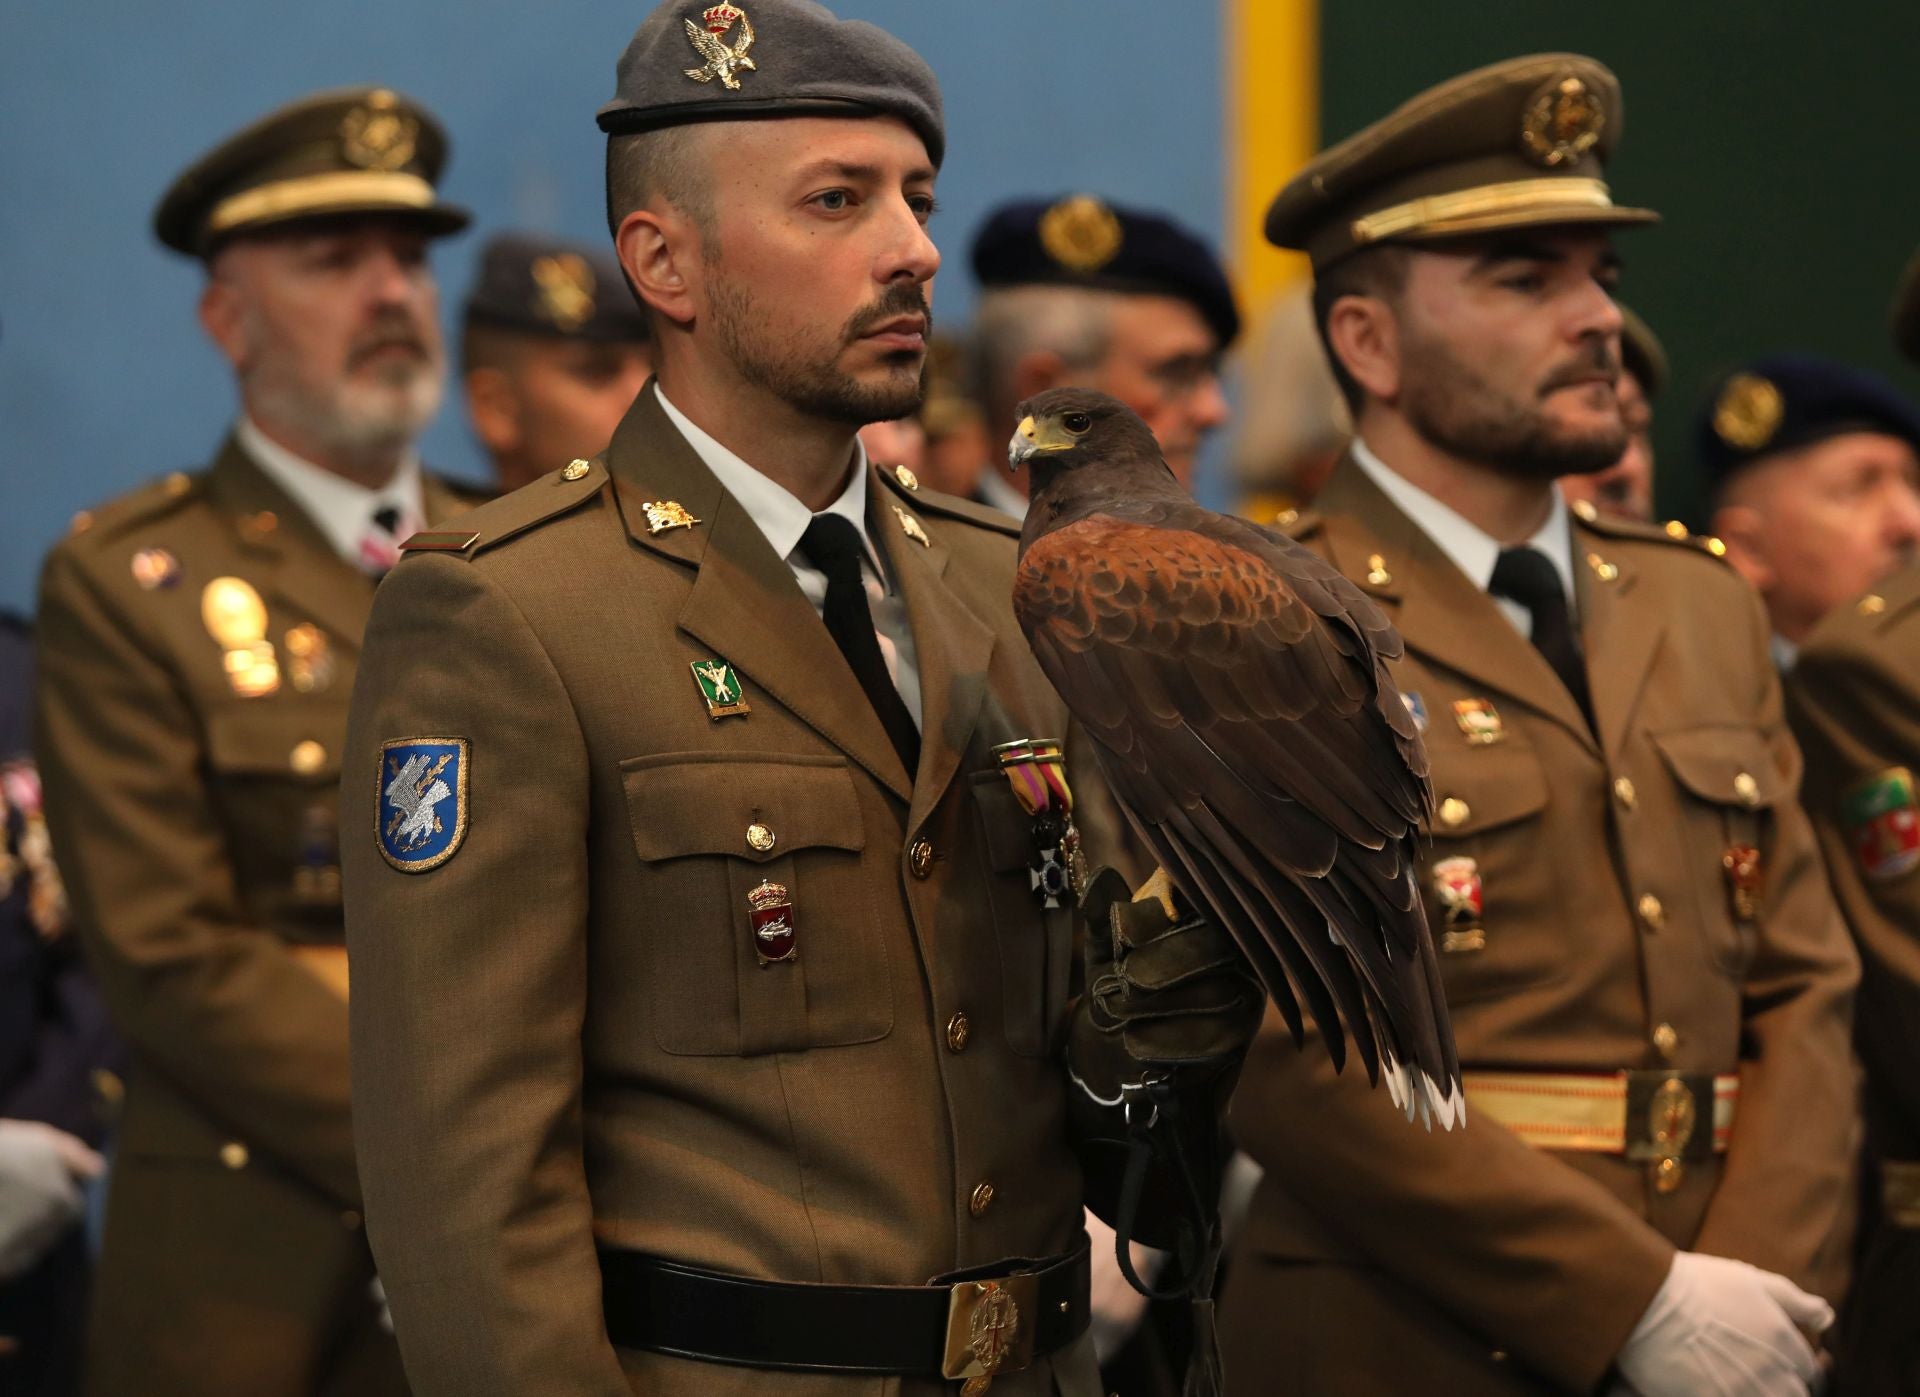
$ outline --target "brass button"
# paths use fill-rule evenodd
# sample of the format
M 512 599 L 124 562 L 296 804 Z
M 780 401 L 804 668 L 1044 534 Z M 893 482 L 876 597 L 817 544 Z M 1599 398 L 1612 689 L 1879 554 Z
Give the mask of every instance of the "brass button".
M 916 879 L 924 880 L 931 876 L 934 860 L 934 849 L 930 841 L 924 838 L 919 838 L 911 845 L 908 854 L 909 870 Z
M 89 511 L 82 510 L 74 514 L 70 522 L 70 531 L 76 534 L 85 532 L 91 527 L 94 521 L 94 515 Z
M 177 471 L 169 474 L 165 479 L 164 487 L 167 494 L 171 496 L 177 496 L 186 492 L 190 486 L 191 482 L 187 474 Z
M 1442 823 L 1450 827 L 1458 827 L 1467 821 L 1471 814 L 1470 806 L 1464 801 L 1455 797 L 1446 797 L 1439 806 L 1439 815 Z
M 357 1231 L 361 1228 L 363 1221 L 361 1214 L 353 1209 L 343 1211 L 340 1215 L 340 1221 L 344 1228 L 350 1231 Z
M 1665 1062 L 1671 1062 L 1677 1050 L 1679 1039 L 1678 1031 L 1669 1023 L 1663 1022 L 1655 1027 L 1652 1033 L 1652 1043 Z
M 1660 1159 L 1654 1167 L 1654 1181 L 1657 1192 L 1664 1194 L 1672 1194 L 1684 1183 L 1685 1171 L 1684 1166 L 1680 1160 L 1668 1157 Z
M 1689 531 L 1686 525 L 1681 521 L 1676 519 L 1667 521 L 1664 526 L 1666 534 L 1671 538 L 1677 541 L 1684 541 L 1689 535 Z
M 1597 517 L 1597 511 L 1591 503 L 1585 500 L 1575 500 L 1571 505 L 1572 512 L 1581 520 L 1589 523 L 1594 522 Z
M 568 482 L 578 481 L 583 478 L 589 473 L 590 465 L 587 460 L 576 458 L 568 463 L 560 472 L 562 479 Z
M 231 1141 L 222 1145 L 219 1151 L 220 1162 L 229 1169 L 237 1171 L 245 1168 L 250 1160 L 249 1151 L 243 1143 L 236 1141 Z
M 1588 553 L 1587 562 L 1599 579 L 1604 582 L 1610 582 L 1616 580 L 1619 574 L 1617 566 L 1608 562 L 1597 553 Z
M 1367 584 L 1378 587 L 1391 584 L 1392 576 L 1386 565 L 1383 555 L 1376 554 L 1368 556 Z
M 318 772 L 325 764 L 327 755 L 325 747 L 318 741 L 307 739 L 296 744 L 290 754 L 290 765 L 297 774 L 308 775 Z
M 1727 550 L 1725 543 L 1717 537 L 1707 537 L 1704 545 L 1709 553 L 1717 557 L 1725 557 Z
M 1658 930 L 1664 925 L 1664 907 L 1656 895 L 1649 893 L 1641 896 L 1636 904 L 1638 914 L 1642 922 L 1651 930 Z
M 1274 527 L 1285 528 L 1292 527 L 1299 519 L 1299 510 L 1289 507 L 1279 511 L 1272 522 Z
M 1863 616 L 1869 616 L 1881 614 L 1886 610 L 1886 600 L 1881 596 L 1876 594 L 1870 594 L 1860 599 L 1856 607 L 1859 614 Z
M 972 1215 L 977 1218 L 983 1216 L 994 1200 L 995 1192 L 992 1183 L 983 1181 L 976 1186 L 971 1195 L 969 1202 L 969 1208 Z
M 914 472 L 905 465 L 897 465 L 894 469 L 895 476 L 900 485 L 911 492 L 919 491 L 920 483 Z
M 1503 1364 L 1509 1361 L 1509 1355 L 1505 1350 L 1496 1349 L 1491 1351 L 1489 1355 L 1490 1361 L 1496 1364 Z
M 946 1044 L 950 1051 L 957 1054 L 964 1051 L 970 1039 L 970 1022 L 965 1012 L 956 1012 L 950 1018 L 946 1026 Z
M 1613 792 L 1620 805 L 1626 809 L 1631 810 L 1635 808 L 1636 802 L 1636 790 L 1634 784 L 1629 778 L 1623 776 L 1616 779 L 1613 784 Z
M 1754 777 L 1746 771 L 1741 771 L 1735 776 L 1733 784 L 1735 793 L 1742 803 L 1750 808 L 1756 807 L 1759 803 L 1759 787 Z
M 776 836 L 772 830 L 764 824 L 756 821 L 747 827 L 745 838 L 748 845 L 754 851 L 764 853 L 773 849 L 776 843 Z

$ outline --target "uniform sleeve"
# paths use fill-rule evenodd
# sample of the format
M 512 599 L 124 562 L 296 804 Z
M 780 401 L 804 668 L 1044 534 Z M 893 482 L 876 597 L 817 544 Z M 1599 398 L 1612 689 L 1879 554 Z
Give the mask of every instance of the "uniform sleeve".
M 1846 1285 L 1855 1207 L 1855 1165 L 1859 1141 L 1850 1027 L 1859 965 L 1833 897 L 1809 822 L 1798 802 L 1801 754 L 1785 723 L 1780 683 L 1771 665 L 1763 663 L 1756 721 L 1789 785 L 1789 796 L 1777 806 L 1769 892 L 1743 989 L 1745 1007 L 1737 1116 L 1722 1178 L 1695 1242 L 1695 1250 L 1733 1257 L 1786 1276 L 1837 1303 Z M 1756 599 L 1754 652 L 1765 656 L 1765 630 Z
M 231 854 L 204 783 L 207 756 L 198 722 L 170 669 L 141 644 L 133 620 L 116 609 L 69 547 L 53 552 L 43 575 L 38 626 L 36 743 L 50 833 L 59 854 L 81 936 L 117 1026 L 148 1069 L 160 1073 L 216 1120 L 347 1207 L 359 1203 L 350 1122 L 346 1005 L 269 931 L 249 920 L 240 900 Z
M 1920 871 L 1912 868 L 1871 879 L 1863 872 L 1840 817 L 1840 803 L 1854 783 L 1897 767 L 1920 771 L 1920 697 L 1886 660 L 1915 653 L 1920 637 L 1910 631 L 1886 640 L 1872 656 L 1858 650 L 1804 652 L 1787 685 L 1788 708 L 1806 756 L 1805 806 L 1818 837 L 1832 884 L 1866 966 L 1860 993 L 1857 1043 L 1877 1097 L 1889 1102 L 1914 1133 L 1920 1130 L 1920 963 Z
M 370 624 L 349 726 L 341 826 L 353 997 L 354 1096 L 369 1235 L 416 1397 L 516 1397 L 533 1391 L 628 1397 L 630 1391 L 605 1330 L 582 1147 L 582 1032 L 587 996 L 589 764 L 567 691 L 524 616 L 476 566 L 429 554 L 406 559 L 380 587 Z M 467 831 L 446 860 L 428 871 L 404 872 L 388 863 L 378 847 L 383 744 L 413 738 L 466 740 Z
M 1479 1114 L 1451 1132 L 1410 1123 L 1355 1062 L 1336 1075 L 1322 1040 L 1310 1027 L 1302 1049 L 1271 1009 L 1233 1097 L 1230 1125 L 1239 1143 L 1267 1172 L 1263 1187 L 1281 1187 L 1369 1262 L 1418 1290 L 1456 1319 L 1572 1391 L 1596 1387 L 1666 1277 L 1675 1248 L 1598 1184 Z

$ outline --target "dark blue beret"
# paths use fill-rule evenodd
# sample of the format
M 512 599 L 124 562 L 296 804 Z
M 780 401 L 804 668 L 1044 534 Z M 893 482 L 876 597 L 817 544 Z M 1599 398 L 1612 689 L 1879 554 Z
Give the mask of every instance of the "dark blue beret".
M 1903 439 L 1920 453 L 1920 409 L 1881 376 L 1830 360 L 1806 355 L 1780 354 L 1756 360 L 1718 379 L 1703 403 L 1695 424 L 1697 454 L 1708 485 L 1715 488 L 1751 463 L 1840 435 L 1866 431 Z
M 464 323 L 553 338 L 611 343 L 639 343 L 649 339 L 648 325 L 614 256 L 606 250 L 534 235 L 509 233 L 492 238 L 482 251 L 479 270 L 464 306 Z
M 944 157 L 944 116 L 937 82 L 929 66 L 910 46 L 871 22 L 840 19 L 815 0 L 716 0 L 665 0 L 644 19 L 616 65 L 616 95 L 597 111 L 597 125 L 610 136 L 696 122 L 816 115 L 893 115 L 919 133 L 936 168 Z
M 1218 259 L 1203 240 L 1165 215 L 1111 204 L 1090 195 L 1077 194 L 1051 200 L 1021 200 L 1002 205 L 991 214 L 974 238 L 970 262 L 983 288 L 1038 284 L 1064 284 L 1177 297 L 1192 304 L 1214 330 L 1223 349 L 1238 337 L 1240 320 L 1232 288 Z

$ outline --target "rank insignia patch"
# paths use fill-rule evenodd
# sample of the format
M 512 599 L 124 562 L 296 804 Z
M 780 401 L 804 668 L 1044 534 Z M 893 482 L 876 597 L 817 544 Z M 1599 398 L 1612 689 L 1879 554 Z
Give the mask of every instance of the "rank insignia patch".
M 718 659 L 693 661 L 690 666 L 711 720 L 716 721 L 729 716 L 748 714 L 751 710 L 745 698 L 737 675 L 730 664 Z
M 426 872 L 448 861 L 457 850 L 468 828 L 468 741 L 463 738 L 406 738 L 385 742 L 381 749 L 375 831 L 382 856 L 395 868 L 408 873 Z
M 1470 745 L 1480 746 L 1491 745 L 1502 741 L 1505 736 L 1503 720 L 1492 702 L 1483 698 L 1456 700 L 1452 705 L 1456 723 Z
M 1920 807 L 1916 803 L 1912 774 L 1906 768 L 1890 768 L 1858 782 L 1843 795 L 1839 817 L 1862 874 L 1875 881 L 1887 881 L 1906 874 L 1920 864 Z

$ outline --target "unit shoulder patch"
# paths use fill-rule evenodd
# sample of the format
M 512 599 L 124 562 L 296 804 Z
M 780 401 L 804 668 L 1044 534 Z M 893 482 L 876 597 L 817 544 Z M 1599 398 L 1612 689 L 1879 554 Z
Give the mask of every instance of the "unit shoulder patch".
M 386 741 L 380 749 L 376 788 L 375 835 L 381 854 L 392 867 L 407 873 L 424 873 L 449 861 L 463 842 L 469 819 L 469 740 L 456 737 L 410 737 Z

